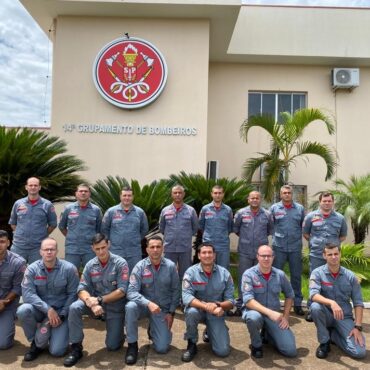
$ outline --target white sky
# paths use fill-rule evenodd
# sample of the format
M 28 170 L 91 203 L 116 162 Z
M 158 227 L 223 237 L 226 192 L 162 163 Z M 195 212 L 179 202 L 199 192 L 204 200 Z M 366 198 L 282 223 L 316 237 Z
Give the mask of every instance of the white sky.
M 18 0 L 0 0 L 0 125 L 13 126 L 50 126 L 51 87 L 51 77 L 52 47 L 47 37 L 24 8 Z
M 18 0 L 0 0 L 0 125 L 13 126 L 50 126 L 52 53 L 52 46 L 45 34 L 27 12 Z M 242 4 L 285 5 L 321 6 L 362 7 L 370 7 L 370 0 L 242 0 Z

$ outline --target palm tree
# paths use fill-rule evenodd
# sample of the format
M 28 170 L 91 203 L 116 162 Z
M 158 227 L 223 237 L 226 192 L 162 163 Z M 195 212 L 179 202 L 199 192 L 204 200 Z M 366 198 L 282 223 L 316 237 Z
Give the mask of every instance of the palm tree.
M 30 177 L 34 176 L 38 177 L 41 181 L 42 186 L 41 195 L 53 202 L 65 201 L 70 200 L 78 184 L 84 181 L 76 172 L 81 171 L 85 169 L 83 162 L 79 159 L 72 155 L 64 154 L 68 151 L 66 142 L 55 136 L 51 136 L 47 133 L 39 130 L 15 128 L 6 128 L 0 125 L 0 228 L 9 230 L 8 221 L 12 206 L 17 199 L 24 197 L 26 193 L 25 186 L 26 180 Z
M 240 133 L 243 140 L 247 143 L 249 130 L 254 127 L 258 127 L 265 130 L 271 137 L 271 150 L 267 153 L 257 153 L 261 156 L 247 159 L 243 166 L 244 170 L 243 175 L 247 182 L 251 182 L 255 172 L 264 166 L 264 176 L 262 184 L 262 192 L 267 201 L 272 201 L 274 196 L 282 185 L 289 182 L 290 170 L 290 165 L 294 163 L 300 158 L 306 161 L 308 160 L 307 156 L 312 154 L 320 157 L 325 161 L 327 169 L 325 180 L 330 179 L 334 173 L 335 168 L 337 164 L 335 152 L 327 145 L 314 141 L 301 141 L 304 131 L 308 125 L 321 121 L 325 124 L 327 130 L 330 135 L 335 132 L 335 127 L 331 118 L 318 109 L 310 108 L 305 108 L 297 111 L 292 115 L 287 112 L 282 112 L 278 123 L 271 115 L 262 115 L 252 116 L 243 122 L 240 129 Z
M 368 234 L 370 222 L 370 174 L 358 177 L 352 175 L 348 182 L 339 179 L 334 182 L 336 188 L 327 190 L 335 195 L 335 206 L 338 211 L 350 218 L 356 244 L 364 243 L 366 235 Z M 317 207 L 317 203 L 312 205 Z

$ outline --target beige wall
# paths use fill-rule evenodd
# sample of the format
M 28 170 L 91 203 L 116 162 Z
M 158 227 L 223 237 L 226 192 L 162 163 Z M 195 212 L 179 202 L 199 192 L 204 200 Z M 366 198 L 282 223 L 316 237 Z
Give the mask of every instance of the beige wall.
M 307 132 L 307 139 L 328 143 L 337 148 L 339 157 L 338 178 L 347 179 L 350 174 L 362 175 L 369 171 L 369 161 L 370 151 L 368 143 L 370 135 L 370 126 L 367 122 L 370 114 L 370 105 L 368 101 L 368 94 L 370 87 L 370 68 L 360 68 L 360 86 L 351 92 L 338 90 L 335 94 L 330 88 L 330 72 L 332 67 L 312 66 L 249 65 L 212 63 L 210 67 L 208 122 L 208 138 L 207 159 L 220 161 L 220 176 L 241 176 L 241 168 L 244 160 L 249 157 L 255 156 L 257 151 L 268 151 L 269 143 L 265 135 L 261 130 L 251 129 L 249 144 L 244 144 L 239 135 L 239 127 L 247 115 L 248 95 L 248 90 L 275 91 L 291 91 L 306 92 L 308 106 L 325 109 L 337 117 L 337 132 L 335 136 L 329 136 L 326 132 L 323 125 L 314 125 Z M 299 162 L 298 166 L 292 168 L 292 181 L 297 184 L 307 184 L 309 196 L 330 186 L 330 183 L 325 183 L 325 166 L 322 160 L 311 157 L 309 163 Z
M 69 150 L 84 160 L 89 168 L 85 175 L 91 181 L 111 175 L 120 175 L 129 179 L 134 178 L 144 183 L 184 170 L 205 173 L 206 163 L 209 45 L 209 22 L 201 20 L 166 20 L 82 17 L 58 17 L 54 39 L 54 55 L 52 117 L 52 133 L 59 135 L 67 140 Z M 126 31 L 132 36 L 144 39 L 155 45 L 164 55 L 169 70 L 167 84 L 160 97 L 149 106 L 140 109 L 129 111 L 114 106 L 103 99 L 96 90 L 92 78 L 92 66 L 96 56 L 104 45 L 123 35 Z M 65 133 L 62 125 L 78 123 L 91 124 L 126 124 L 150 126 L 193 127 L 197 129 L 197 136 L 140 136 L 135 134 L 129 135 Z

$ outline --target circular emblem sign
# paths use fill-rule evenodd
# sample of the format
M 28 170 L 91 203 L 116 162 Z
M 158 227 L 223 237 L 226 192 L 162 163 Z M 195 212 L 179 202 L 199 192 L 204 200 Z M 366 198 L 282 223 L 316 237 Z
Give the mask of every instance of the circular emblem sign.
M 137 38 L 120 38 L 113 41 L 103 47 L 97 56 L 93 68 L 93 77 L 95 85 L 99 93 L 109 102 L 119 107 L 127 109 L 133 109 L 143 107 L 154 101 L 161 93 L 166 83 L 167 77 L 167 66 L 164 57 L 156 47 L 147 41 Z

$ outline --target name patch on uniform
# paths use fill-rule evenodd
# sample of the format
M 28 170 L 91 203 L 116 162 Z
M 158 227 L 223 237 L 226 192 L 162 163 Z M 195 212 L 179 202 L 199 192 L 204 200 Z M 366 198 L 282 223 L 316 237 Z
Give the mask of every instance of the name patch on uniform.
M 333 286 L 333 283 L 324 281 L 322 281 L 322 285 L 329 286 Z

